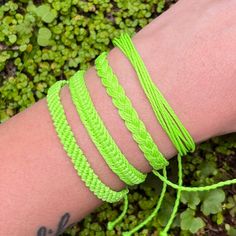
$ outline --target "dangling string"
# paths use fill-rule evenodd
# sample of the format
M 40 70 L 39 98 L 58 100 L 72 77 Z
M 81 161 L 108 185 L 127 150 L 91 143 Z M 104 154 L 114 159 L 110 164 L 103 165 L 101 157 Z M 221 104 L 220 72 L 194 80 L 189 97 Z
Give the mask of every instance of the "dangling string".
M 134 228 L 131 230 L 127 232 L 123 232 L 122 235 L 125 236 L 130 236 L 134 233 L 136 232 L 143 227 L 154 218 L 157 214 L 160 208 L 164 198 L 166 191 L 167 185 L 164 181 L 163 183 L 163 186 L 161 191 L 159 199 L 155 208 L 151 214 L 142 222 Z M 163 174 L 166 179 L 167 177 L 166 166 L 165 168 L 164 166 L 163 170 Z
M 109 221 L 107 226 L 108 230 L 113 230 L 113 229 L 117 223 L 118 223 L 123 219 L 127 212 L 128 208 L 128 198 L 127 194 L 124 198 L 124 205 L 123 210 L 119 217 L 117 218 L 113 221 Z
M 177 194 L 173 210 L 172 211 L 171 215 L 164 229 L 161 233 L 161 236 L 165 236 L 169 230 L 171 225 L 173 222 L 175 217 L 178 210 L 178 207 L 180 203 L 181 192 L 182 190 L 181 188 L 183 180 L 182 179 L 182 158 L 180 154 L 179 153 L 177 157 L 178 161 L 178 186 L 180 186 L 181 187 L 177 190 Z
M 155 171 L 152 171 L 161 181 L 165 183 L 169 186 L 177 190 L 181 188 L 182 191 L 191 192 L 199 192 L 212 190 L 223 187 L 230 185 L 236 184 L 236 179 L 233 179 L 219 182 L 215 184 L 204 186 L 196 187 L 192 187 L 180 186 L 172 182 L 165 178 L 165 176 L 162 176 L 159 172 L 154 170 Z

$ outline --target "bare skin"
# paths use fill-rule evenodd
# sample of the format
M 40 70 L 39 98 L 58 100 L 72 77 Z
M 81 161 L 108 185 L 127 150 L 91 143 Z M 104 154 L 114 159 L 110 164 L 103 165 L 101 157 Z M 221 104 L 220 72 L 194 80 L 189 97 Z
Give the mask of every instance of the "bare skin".
M 232 0 L 180 0 L 180 1 L 134 36 L 134 42 L 144 61 L 154 81 L 194 139 L 198 143 L 211 137 L 233 132 L 236 132 L 236 65 L 236 2 Z M 49 115 L 45 98 L 9 120 L 0 126 L 0 148 L 1 152 L 0 179 L 0 235 L 29 236 L 58 235 L 69 225 L 80 220 L 102 203 L 85 186 L 76 173 L 70 160 L 64 151 L 57 137 Z M 159 148 L 168 159 L 175 155 L 176 151 L 156 120 L 153 112 L 142 90 L 132 66 L 118 49 L 113 49 L 109 55 L 109 61 L 120 82 Z M 148 173 L 151 169 L 138 147 L 125 127 L 93 68 L 86 73 L 86 84 L 96 108 L 111 134 L 129 161 L 140 170 Z M 91 141 L 77 114 L 70 98 L 69 90 L 66 86 L 61 93 L 61 99 L 67 115 L 79 145 L 87 157 L 92 166 L 103 182 L 116 190 L 123 188 L 124 184 L 110 170 Z

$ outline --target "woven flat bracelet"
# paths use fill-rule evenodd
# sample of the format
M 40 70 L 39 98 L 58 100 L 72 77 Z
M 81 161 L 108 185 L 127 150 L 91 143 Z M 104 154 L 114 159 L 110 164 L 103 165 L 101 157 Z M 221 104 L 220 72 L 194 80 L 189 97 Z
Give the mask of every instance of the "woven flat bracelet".
M 177 194 L 173 209 L 169 219 L 164 229 L 159 235 L 166 236 L 177 212 L 181 194 L 181 191 L 203 191 L 210 190 L 236 183 L 236 179 L 224 181 L 209 186 L 197 187 L 188 187 L 182 186 L 182 156 L 189 152 L 193 152 L 195 148 L 194 142 L 191 136 L 156 86 L 152 80 L 142 60 L 129 35 L 124 34 L 119 38 L 114 40 L 114 45 L 118 47 L 130 61 L 136 72 L 140 83 L 153 110 L 157 120 L 160 124 L 168 136 L 178 152 L 178 184 L 173 183 L 167 179 L 167 174 L 166 167 L 169 163 L 160 152 L 158 148 L 147 131 L 144 124 L 140 119 L 121 85 L 120 85 L 116 76 L 112 71 L 106 58 L 107 54 L 103 53 L 97 58 L 95 62 L 97 73 L 106 89 L 107 94 L 111 97 L 114 105 L 118 110 L 120 116 L 145 157 L 153 168 L 153 173 L 162 180 L 163 184 L 162 190 L 159 199 L 153 212 L 142 222 L 130 231 L 121 233 L 125 236 L 129 236 L 136 232 L 151 220 L 158 213 L 164 198 L 167 186 L 170 186 L 177 190 Z M 94 106 L 90 97 L 83 77 L 85 72 L 79 71 L 70 79 L 69 84 L 71 96 L 77 112 L 91 139 L 112 171 L 122 180 L 126 183 L 131 185 L 142 182 L 146 176 L 130 164 L 117 146 L 105 127 Z M 62 104 L 60 102 L 60 90 L 68 81 L 58 81 L 48 90 L 47 100 L 49 111 L 58 136 L 63 147 L 67 154 L 71 159 L 75 169 L 88 188 L 99 198 L 104 201 L 111 202 L 116 202 L 123 198 L 125 199 L 123 212 L 116 220 L 108 223 L 108 229 L 112 229 L 125 216 L 128 206 L 127 189 L 117 192 L 105 185 L 94 172 L 76 141 L 70 126 L 67 121 Z M 158 172 L 162 169 L 163 175 Z
M 48 90 L 47 101 L 49 110 L 55 129 L 63 147 L 67 154 L 71 159 L 75 169 L 76 169 L 77 173 L 81 178 L 84 182 L 87 187 L 100 199 L 111 203 L 116 202 L 122 199 L 128 193 L 128 189 L 125 189 L 119 192 L 114 191 L 104 184 L 102 182 L 99 178 L 94 172 L 87 160 L 82 151 L 77 144 L 74 136 L 70 126 L 67 121 L 62 104 L 60 102 L 60 90 L 64 85 L 68 83 L 67 81 L 58 81 Z
M 90 97 L 84 81 L 84 71 L 79 71 L 69 79 L 69 84 L 72 100 L 76 107 L 78 114 L 87 130 L 90 137 L 108 165 L 115 174 L 117 174 L 122 181 L 129 185 L 139 184 L 145 180 L 146 175 L 134 168 L 128 161 L 117 146 L 114 141 L 110 135 L 103 122 L 99 116 L 94 106 Z

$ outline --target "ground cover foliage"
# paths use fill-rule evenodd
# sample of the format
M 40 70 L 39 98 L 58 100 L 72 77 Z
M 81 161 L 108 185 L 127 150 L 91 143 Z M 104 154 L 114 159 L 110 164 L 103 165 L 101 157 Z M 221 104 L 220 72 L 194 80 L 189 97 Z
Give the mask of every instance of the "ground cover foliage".
M 4 122 L 12 116 L 28 107 L 46 95 L 48 89 L 55 81 L 68 78 L 79 68 L 86 69 L 100 53 L 111 48 L 111 40 L 125 30 L 131 34 L 145 26 L 149 22 L 171 6 L 176 1 L 166 0 L 89 0 L 85 1 L 77 0 L 64 1 L 54 0 L 38 0 L 32 1 L 22 0 L 20 1 L 0 1 L 0 122 Z M 183 192 L 179 211 L 169 235 L 227 235 L 232 236 L 236 235 L 236 186 L 230 186 L 225 188 L 201 193 L 189 193 Z M 129 209 L 126 218 L 112 231 L 106 231 L 107 222 L 116 218 L 122 210 L 122 203 L 110 204 L 105 204 L 83 220 L 65 232 L 63 236 L 90 235 L 102 236 L 119 235 L 123 231 L 131 229 L 151 213 L 156 204 L 162 183 L 150 174 L 145 183 L 131 189 L 129 197 Z M 215 138 L 198 146 L 196 152 L 184 158 L 184 185 L 199 186 L 209 184 L 228 179 L 236 178 L 236 135 L 229 135 L 221 138 Z M 163 206 L 157 217 L 136 235 L 158 235 L 159 230 L 164 227 L 170 214 L 176 194 L 173 189 L 168 189 Z M 176 160 L 172 159 L 169 169 L 169 176 L 174 182 L 177 178 L 176 165 Z

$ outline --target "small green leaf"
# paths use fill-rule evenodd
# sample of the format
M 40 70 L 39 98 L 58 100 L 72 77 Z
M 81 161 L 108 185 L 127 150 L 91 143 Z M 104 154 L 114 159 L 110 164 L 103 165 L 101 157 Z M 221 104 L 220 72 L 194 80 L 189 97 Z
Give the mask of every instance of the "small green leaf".
M 223 216 L 222 212 L 219 212 L 217 215 L 217 221 L 216 221 L 218 225 L 222 224 L 224 220 L 224 216 Z
M 194 217 L 195 213 L 192 209 L 187 209 L 187 210 L 182 213 L 181 213 L 180 217 L 181 221 L 180 225 L 182 230 L 188 230 L 192 233 L 194 234 L 195 233 L 200 229 L 204 227 L 205 225 L 204 221 L 199 217 Z
M 48 28 L 44 27 L 43 27 L 39 29 L 37 41 L 40 46 L 48 46 L 49 44 L 52 33 L 51 32 Z
M 236 236 L 236 228 L 230 227 L 229 225 L 229 229 L 226 231 L 228 231 L 228 235 L 231 236 Z
M 222 209 L 221 203 L 225 200 L 225 194 L 223 190 L 221 189 L 216 189 L 214 190 L 202 193 L 202 198 L 203 202 L 201 206 L 201 210 L 206 216 L 210 214 L 215 214 L 221 211 Z
M 199 217 L 195 217 L 197 218 L 194 218 L 190 228 L 190 232 L 194 234 L 195 233 L 200 229 L 204 227 L 205 225 L 204 221 Z
M 10 55 L 7 51 L 3 51 L 2 53 L 1 51 L 0 58 L 0 63 L 7 61 L 10 57 Z
M 189 192 L 183 191 L 181 195 L 181 202 L 188 205 L 191 209 L 196 209 L 196 207 L 200 202 L 201 200 L 198 194 L 198 192 Z
M 201 176 L 201 178 L 205 178 L 211 175 L 216 175 L 217 173 L 217 171 L 216 162 L 210 161 L 204 161 L 199 167 L 200 172 Z
M 21 52 L 25 51 L 27 48 L 27 46 L 28 45 L 24 44 L 20 46 L 19 49 Z
M 16 35 L 11 35 L 7 38 L 9 38 L 9 42 L 13 44 L 14 43 L 15 43 L 17 39 Z
M 159 13 L 161 13 L 163 11 L 165 4 L 165 0 L 161 0 L 158 2 L 157 11 Z
M 43 20 L 41 21 L 47 22 L 45 23 L 50 23 L 55 19 L 56 15 L 56 11 L 51 10 L 50 6 L 48 5 L 42 5 L 38 7 L 37 7 L 36 11 L 35 9 L 37 15 Z

